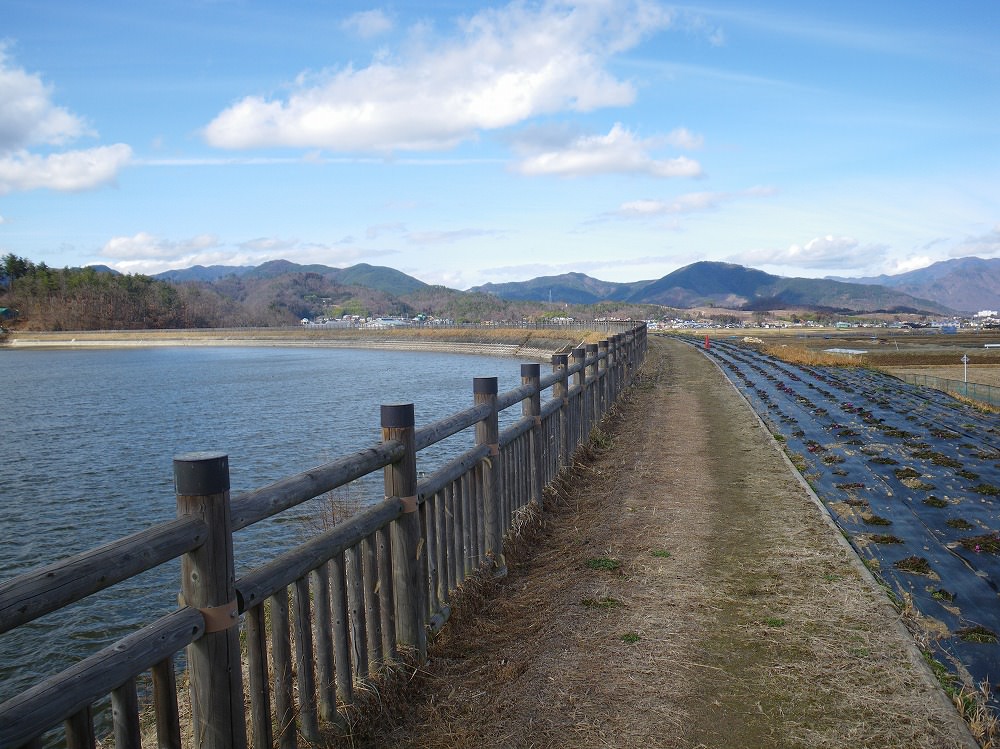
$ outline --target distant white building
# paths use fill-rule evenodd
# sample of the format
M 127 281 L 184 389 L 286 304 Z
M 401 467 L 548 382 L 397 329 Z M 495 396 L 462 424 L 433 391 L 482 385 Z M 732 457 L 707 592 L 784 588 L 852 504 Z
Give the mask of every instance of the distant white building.
M 975 317 L 979 318 L 983 318 L 998 317 L 998 311 L 994 310 L 984 310 L 976 313 Z

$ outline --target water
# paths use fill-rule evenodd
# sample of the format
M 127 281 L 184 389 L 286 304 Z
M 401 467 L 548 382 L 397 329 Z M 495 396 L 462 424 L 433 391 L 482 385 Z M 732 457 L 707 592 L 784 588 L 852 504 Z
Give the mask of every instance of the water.
M 414 403 L 417 427 L 472 405 L 472 378 L 497 375 L 501 393 L 520 384 L 519 362 L 488 357 L 432 353 L 310 348 L 211 348 L 189 347 L 74 351 L 0 351 L 0 381 L 4 383 L 2 473 L 0 477 L 0 580 L 132 533 L 176 515 L 172 475 L 172 456 L 190 451 L 219 450 L 229 454 L 233 496 L 379 442 L 381 404 Z M 53 673 L 175 608 L 180 566 L 175 561 L 0 637 L 0 702 L 10 698 L 45 675 Z M 309 531 L 308 506 L 242 531 L 236 536 L 237 574 L 301 539 Z M 452 436 L 447 447 L 420 454 L 417 469 L 426 470 L 473 441 L 470 433 Z M 351 489 L 363 502 L 382 499 L 378 477 Z

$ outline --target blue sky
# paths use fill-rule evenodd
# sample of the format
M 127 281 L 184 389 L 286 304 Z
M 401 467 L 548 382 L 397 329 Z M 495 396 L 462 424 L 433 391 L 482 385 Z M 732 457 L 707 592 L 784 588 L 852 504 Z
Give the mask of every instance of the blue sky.
M 1000 257 L 1000 4 L 991 0 L 865 2 L 725 2 L 680 6 L 650 2 L 396 3 L 236 0 L 63 1 L 0 0 L 0 249 L 57 267 L 104 263 L 125 272 L 152 273 L 199 264 L 256 265 L 273 258 L 343 267 L 361 262 L 393 267 L 423 280 L 456 288 L 577 271 L 608 281 L 652 280 L 699 259 L 734 262 L 786 276 L 867 275 L 902 272 L 958 256 Z

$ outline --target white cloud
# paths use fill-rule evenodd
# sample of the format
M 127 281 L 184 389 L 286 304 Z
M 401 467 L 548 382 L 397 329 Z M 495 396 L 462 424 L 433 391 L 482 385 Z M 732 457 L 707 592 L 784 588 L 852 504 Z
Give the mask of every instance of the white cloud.
M 31 74 L 10 64 L 4 43 L 0 43 L 0 132 L 0 153 L 39 144 L 60 145 L 90 132 L 82 120 L 61 107 L 55 106 L 51 100 L 52 90 L 38 75 Z
M 699 192 L 683 194 L 667 200 L 643 199 L 623 203 L 613 215 L 620 218 L 652 218 L 668 215 L 677 215 L 714 210 L 724 203 L 731 202 L 744 197 L 764 197 L 776 193 L 772 187 L 755 187 L 746 190 L 735 192 Z
M 972 256 L 987 257 L 1000 256 L 1000 225 L 996 225 L 991 231 L 981 235 L 967 237 L 953 247 L 949 252 L 949 257 L 955 258 Z
M 389 32 L 393 27 L 393 20 L 383 11 L 376 9 L 353 14 L 342 22 L 341 27 L 352 32 L 363 38 L 368 39 Z
M 461 22 L 457 39 L 440 41 L 424 31 L 413 33 L 411 43 L 399 57 L 381 56 L 364 68 L 345 67 L 315 76 L 301 75 L 286 99 L 250 95 L 219 114 L 203 131 L 208 144 L 234 149 L 277 146 L 316 147 L 339 151 L 431 150 L 449 148 L 483 130 L 503 128 L 539 115 L 629 105 L 635 98 L 634 87 L 604 69 L 611 56 L 635 46 L 641 39 L 670 25 L 670 15 L 656 4 L 635 0 L 629 3 L 591 2 L 577 5 L 551 0 L 538 6 L 515 2 L 501 8 L 484 10 Z
M 145 232 L 141 232 L 131 236 L 114 237 L 106 243 L 101 252 L 102 256 L 109 259 L 140 260 L 167 260 L 182 257 L 198 255 L 222 247 L 218 236 L 206 234 L 180 241 L 172 241 L 161 239 Z
M 647 199 L 626 202 L 621 206 L 616 214 L 622 217 L 635 217 L 644 218 L 656 216 L 688 213 L 711 210 L 730 197 L 727 193 L 699 192 L 685 194 L 670 200 L 651 200 Z
M 4 43 L 0 42 L 0 195 L 42 188 L 70 192 L 87 190 L 113 182 L 118 173 L 132 158 L 131 147 L 121 144 L 42 155 L 27 149 L 39 146 L 62 146 L 84 135 L 94 135 L 82 119 L 53 103 L 51 87 L 45 84 L 40 77 L 12 65 L 9 61 Z
M 458 229 L 460 230 L 409 232 L 406 237 L 410 243 L 424 245 L 433 244 L 438 245 L 455 243 L 466 239 L 501 235 L 504 233 L 496 230 L 470 229 Z
M 896 275 L 907 272 L 924 268 L 929 266 L 935 262 L 934 258 L 925 255 L 923 256 L 910 256 L 893 260 L 889 267 L 885 272 L 886 275 Z
M 658 145 L 656 139 L 642 140 L 617 122 L 607 135 L 582 136 L 563 147 L 525 156 L 517 166 L 519 172 L 529 175 L 544 175 L 575 176 L 610 173 L 624 173 L 643 174 L 658 177 L 697 177 L 703 173 L 698 162 L 684 156 L 667 159 L 654 159 L 649 152 Z
M 802 268 L 833 268 L 839 272 L 873 266 L 884 256 L 888 248 L 883 245 L 871 244 L 863 245 L 856 239 L 844 236 L 825 235 L 811 240 L 801 245 L 793 244 L 784 249 L 759 249 L 740 253 L 732 259 L 746 265 L 778 265 Z
M 674 130 L 666 136 L 666 142 L 675 147 L 687 150 L 696 150 L 702 147 L 704 140 L 703 136 L 692 133 L 685 128 L 681 127 Z
M 369 240 L 379 239 L 383 234 L 387 234 L 397 235 L 406 232 L 406 226 L 400 222 L 392 222 L 369 226 L 366 230 L 366 238 Z
M 271 260 L 290 259 L 299 264 L 318 263 L 333 266 L 352 264 L 363 259 L 398 254 L 392 250 L 369 250 L 273 237 L 259 237 L 232 244 L 210 233 L 179 240 L 168 240 L 143 231 L 131 236 L 114 237 L 104 245 L 96 262 L 105 263 L 124 273 L 152 274 L 199 265 L 255 266 Z
M 70 192 L 87 190 L 113 182 L 121 169 L 129 163 L 132 157 L 131 148 L 123 143 L 84 150 L 71 151 L 43 156 L 22 150 L 0 155 L 0 195 L 15 191 L 24 191 L 42 188 Z

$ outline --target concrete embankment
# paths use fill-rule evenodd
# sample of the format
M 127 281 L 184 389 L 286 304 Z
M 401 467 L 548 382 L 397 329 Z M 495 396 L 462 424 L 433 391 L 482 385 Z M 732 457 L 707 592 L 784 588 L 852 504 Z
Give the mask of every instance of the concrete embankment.
M 466 331 L 449 329 L 435 330 L 393 330 L 389 331 L 285 329 L 246 329 L 106 331 L 34 332 L 13 332 L 4 343 L 4 347 L 12 349 L 75 349 L 210 346 L 266 346 L 382 349 L 458 353 L 530 359 L 548 361 L 553 351 L 576 345 L 582 340 L 594 334 L 579 330 L 537 332 L 518 329 L 497 329 Z

